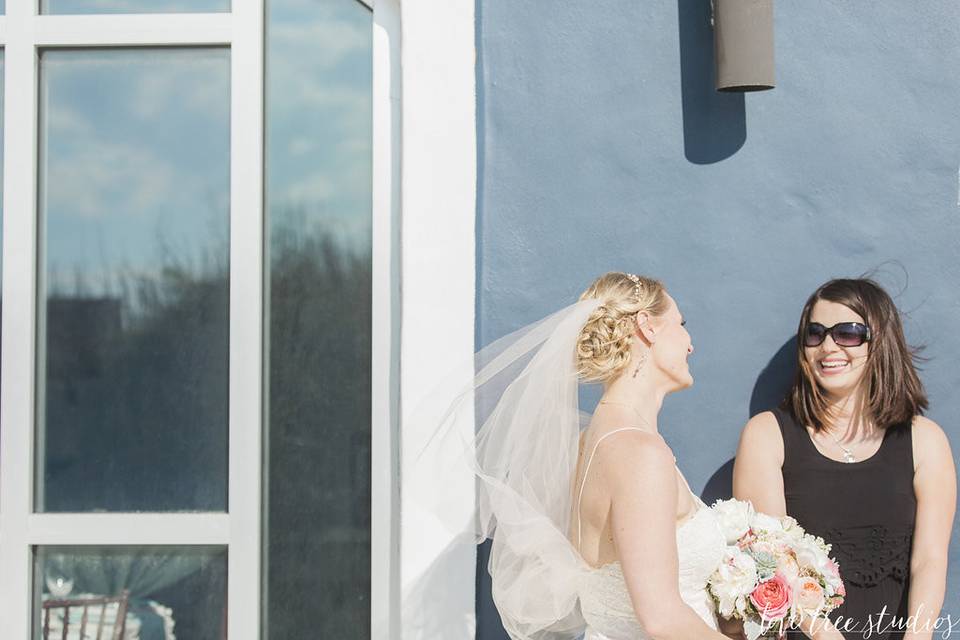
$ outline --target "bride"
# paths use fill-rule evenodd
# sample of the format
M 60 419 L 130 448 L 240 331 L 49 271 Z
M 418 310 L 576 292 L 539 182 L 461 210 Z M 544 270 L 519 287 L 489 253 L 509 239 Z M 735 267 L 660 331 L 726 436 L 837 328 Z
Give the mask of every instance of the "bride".
M 573 486 L 577 495 L 570 516 L 571 539 L 589 568 L 580 593 L 582 613 L 588 626 L 587 639 L 668 638 L 721 638 L 713 603 L 705 584 L 722 558 L 726 542 L 713 512 L 690 490 L 667 443 L 659 433 L 658 415 L 665 395 L 693 385 L 686 359 L 694 350 L 678 306 L 659 281 L 630 274 L 609 273 L 596 280 L 580 299 L 602 301 L 590 314 L 576 341 L 577 370 L 582 381 L 604 383 L 604 392 L 587 430 L 582 434 Z
M 692 385 L 686 358 L 694 351 L 678 306 L 659 281 L 631 274 L 610 272 L 597 279 L 574 304 L 491 344 L 477 354 L 475 381 L 448 413 L 444 425 L 468 414 L 480 427 L 466 448 L 466 458 L 476 477 L 477 505 L 471 524 L 476 541 L 492 538 L 489 563 L 493 598 L 506 630 L 514 640 L 570 640 L 585 634 L 585 640 L 724 639 L 705 583 L 720 562 L 726 545 L 715 514 L 690 490 L 659 430 L 658 415 L 665 395 Z M 602 383 L 604 392 L 592 418 L 577 409 L 580 381 Z M 728 637 L 742 637 L 735 627 Z

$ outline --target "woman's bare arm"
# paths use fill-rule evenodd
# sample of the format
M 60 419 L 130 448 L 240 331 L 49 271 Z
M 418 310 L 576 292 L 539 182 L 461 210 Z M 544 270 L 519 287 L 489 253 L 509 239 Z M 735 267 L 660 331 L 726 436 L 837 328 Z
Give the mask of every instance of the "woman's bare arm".
M 742 431 L 734 465 L 733 478 L 733 494 L 736 499 L 750 501 L 756 510 L 777 517 L 786 515 L 783 480 L 781 468 L 783 461 L 783 442 L 775 416 L 770 412 L 763 412 L 750 419 Z
M 910 629 L 904 636 L 904 640 L 929 640 L 933 635 L 933 629 L 945 598 L 948 552 L 956 506 L 957 492 L 956 471 L 949 441 L 940 426 L 927 418 L 916 417 L 913 426 L 913 433 L 916 467 L 914 478 L 914 488 L 917 500 L 915 528 L 911 556 L 908 616 L 916 616 L 916 634 Z
M 674 458 L 668 447 L 658 436 L 636 432 L 625 432 L 614 442 L 609 442 L 602 448 L 604 481 L 611 497 L 612 530 L 620 561 L 636 616 L 644 630 L 656 640 L 688 640 L 692 638 L 707 640 L 727 640 L 726 636 L 710 628 L 682 599 L 679 592 L 679 578 L 676 527 L 677 484 Z

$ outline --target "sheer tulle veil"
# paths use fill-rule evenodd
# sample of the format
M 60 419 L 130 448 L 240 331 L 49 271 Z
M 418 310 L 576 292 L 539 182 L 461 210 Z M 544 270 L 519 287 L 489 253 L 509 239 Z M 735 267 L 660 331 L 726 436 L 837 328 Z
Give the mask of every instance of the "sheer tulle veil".
M 579 610 L 578 594 L 581 576 L 589 569 L 567 537 L 573 493 L 572 487 L 577 461 L 579 436 L 585 417 L 579 410 L 576 341 L 586 321 L 602 300 L 592 299 L 575 303 L 490 344 L 476 354 L 472 386 L 461 390 L 419 456 L 444 455 L 443 465 L 471 470 L 475 489 L 475 502 L 466 514 L 446 486 L 435 487 L 434 517 L 462 533 L 472 533 L 476 542 L 493 539 L 488 567 L 492 580 L 493 597 L 507 632 L 515 639 L 557 640 L 578 637 L 586 627 Z M 477 428 L 472 438 L 452 427 L 465 417 Z

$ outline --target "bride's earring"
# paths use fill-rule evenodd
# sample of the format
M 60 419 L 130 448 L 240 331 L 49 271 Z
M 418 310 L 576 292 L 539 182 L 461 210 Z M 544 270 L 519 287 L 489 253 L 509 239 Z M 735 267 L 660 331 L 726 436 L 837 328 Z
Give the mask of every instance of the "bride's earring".
M 646 355 L 641 355 L 637 363 L 637 365 L 632 375 L 633 378 L 636 378 L 646 361 Z
M 639 375 L 640 371 L 645 363 L 647 358 L 647 354 L 642 354 L 637 361 L 636 366 L 632 375 L 632 378 L 635 378 Z M 637 335 L 642 337 L 642 326 L 646 321 L 646 317 L 644 317 L 642 322 L 638 314 L 636 318 Z

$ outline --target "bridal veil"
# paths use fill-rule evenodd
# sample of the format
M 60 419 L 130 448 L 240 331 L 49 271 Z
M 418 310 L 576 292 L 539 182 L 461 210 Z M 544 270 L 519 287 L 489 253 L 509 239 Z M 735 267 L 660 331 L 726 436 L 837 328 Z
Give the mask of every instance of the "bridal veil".
M 476 542 L 492 539 L 488 568 L 492 578 L 492 595 L 506 629 L 515 640 L 558 640 L 578 637 L 586 626 L 580 614 L 578 592 L 583 572 L 590 570 L 567 537 L 582 418 L 579 408 L 576 345 L 580 332 L 594 310 L 603 303 L 598 299 L 588 299 L 574 304 L 490 344 L 476 354 L 474 383 L 458 395 L 421 455 L 451 448 L 439 444 L 458 435 L 451 426 L 466 415 L 478 427 L 473 438 L 462 436 L 455 448 L 460 456 L 452 456 L 442 464 L 466 466 L 474 473 L 476 495 L 473 516 L 467 524 L 450 519 L 449 525 L 472 533 Z M 455 497 L 446 495 L 444 486 L 438 486 L 433 512 L 441 521 Z

